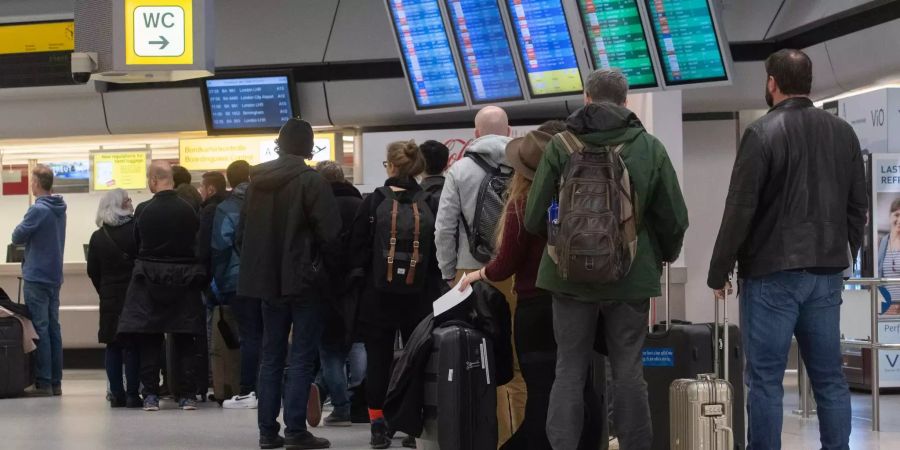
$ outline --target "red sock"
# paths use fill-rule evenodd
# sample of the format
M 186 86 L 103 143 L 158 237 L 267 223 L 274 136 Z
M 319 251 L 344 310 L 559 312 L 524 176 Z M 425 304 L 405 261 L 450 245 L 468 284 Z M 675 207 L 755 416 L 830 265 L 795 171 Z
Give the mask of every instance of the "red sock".
M 368 409 L 370 420 L 372 422 L 374 422 L 378 420 L 384 420 L 384 414 L 383 410 L 379 409 Z

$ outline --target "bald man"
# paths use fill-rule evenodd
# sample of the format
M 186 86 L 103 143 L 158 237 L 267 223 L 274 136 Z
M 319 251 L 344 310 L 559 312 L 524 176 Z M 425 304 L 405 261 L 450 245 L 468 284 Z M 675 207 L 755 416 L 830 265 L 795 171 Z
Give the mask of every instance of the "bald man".
M 499 169 L 512 174 L 512 168 L 507 165 L 505 150 L 511 134 L 508 117 L 504 109 L 494 106 L 486 106 L 477 113 L 475 119 L 475 138 L 465 150 L 466 156 L 452 165 L 445 175 L 445 182 L 436 219 L 436 244 L 437 258 L 443 280 L 452 286 L 462 273 L 479 270 L 489 261 L 493 249 L 470 245 L 469 233 L 476 225 L 474 220 L 481 183 L 488 175 L 488 171 Z M 524 417 L 525 400 L 524 381 L 517 370 L 513 381 L 498 390 L 498 401 L 499 443 L 505 442 L 520 425 Z M 514 305 L 515 301 L 511 279 L 494 285 L 506 295 L 509 304 Z
M 134 272 L 119 323 L 118 334 L 132 339 L 139 349 L 141 361 L 141 381 L 144 388 L 144 411 L 159 411 L 159 376 L 163 361 L 161 350 L 166 332 L 172 335 L 171 349 L 172 371 L 168 374 L 169 388 L 175 396 L 181 410 L 196 410 L 195 370 L 203 370 L 196 366 L 195 340 L 205 335 L 205 311 L 201 298 L 201 289 L 208 280 L 203 266 L 196 264 L 195 249 L 199 219 L 193 207 L 176 193 L 171 166 L 165 162 L 158 161 L 153 163 L 148 171 L 148 187 L 154 194 L 152 199 L 138 205 L 135 211 L 135 232 L 138 249 Z

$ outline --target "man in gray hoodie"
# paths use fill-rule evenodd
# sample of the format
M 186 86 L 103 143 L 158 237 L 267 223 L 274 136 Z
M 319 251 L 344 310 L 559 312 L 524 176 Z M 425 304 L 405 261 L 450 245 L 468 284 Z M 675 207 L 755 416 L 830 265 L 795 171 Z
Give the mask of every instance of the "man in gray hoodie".
M 466 227 L 461 218 L 472 228 L 480 186 L 487 174 L 472 158 L 461 158 L 445 173 L 445 181 L 436 218 L 435 233 L 437 257 L 443 279 L 452 286 L 457 276 L 457 271 L 471 271 L 481 269 L 485 263 L 477 261 L 470 252 Z M 511 140 L 507 114 L 503 109 L 495 106 L 486 106 L 479 111 L 475 119 L 475 138 L 464 151 L 479 154 L 491 166 L 507 165 L 505 150 L 507 143 Z
M 462 273 L 481 269 L 485 265 L 470 254 L 469 239 L 466 228 L 473 229 L 477 201 L 482 182 L 488 174 L 471 157 L 463 157 L 453 164 L 445 174 L 445 181 L 436 218 L 435 232 L 437 259 L 443 279 L 452 286 Z M 511 133 L 506 112 L 497 106 L 485 106 L 475 116 L 475 140 L 468 145 L 465 152 L 479 154 L 490 166 L 508 165 L 505 152 Z M 499 443 L 506 442 L 520 425 L 524 417 L 524 408 L 526 399 L 524 381 L 517 367 L 512 381 L 498 390 L 498 409 Z M 511 279 L 494 285 L 506 295 L 509 304 L 515 306 Z

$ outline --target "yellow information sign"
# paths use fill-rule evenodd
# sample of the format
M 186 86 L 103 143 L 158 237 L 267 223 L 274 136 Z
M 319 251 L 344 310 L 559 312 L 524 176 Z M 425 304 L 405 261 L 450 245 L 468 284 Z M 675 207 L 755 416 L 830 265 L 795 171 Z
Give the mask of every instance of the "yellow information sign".
M 119 188 L 129 190 L 138 190 L 147 188 L 147 150 L 126 152 L 98 152 L 92 154 L 93 165 L 92 182 L 94 191 L 103 191 Z
M 179 164 L 189 170 L 195 171 L 216 170 L 223 170 L 231 163 L 238 160 L 244 160 L 253 165 L 257 164 L 262 161 L 261 155 L 274 154 L 276 136 L 271 134 L 266 136 L 215 138 L 183 139 L 179 142 L 180 152 Z
M 193 0 L 125 0 L 125 29 L 126 41 L 125 45 L 126 65 L 190 65 L 194 64 L 193 33 Z
M 181 139 L 179 145 L 180 153 L 179 164 L 191 171 L 224 170 L 232 162 L 239 160 L 244 160 L 253 165 L 277 159 L 278 155 L 276 151 L 276 135 L 263 135 L 244 137 L 217 137 L 193 139 Z M 320 161 L 336 159 L 335 145 L 336 141 L 336 133 L 314 133 L 313 159 L 307 162 L 312 165 Z
M 74 21 L 64 21 L 62 22 L 55 22 L 24 24 L 0 25 L 0 54 L 36 53 L 41 52 L 64 51 L 74 50 Z

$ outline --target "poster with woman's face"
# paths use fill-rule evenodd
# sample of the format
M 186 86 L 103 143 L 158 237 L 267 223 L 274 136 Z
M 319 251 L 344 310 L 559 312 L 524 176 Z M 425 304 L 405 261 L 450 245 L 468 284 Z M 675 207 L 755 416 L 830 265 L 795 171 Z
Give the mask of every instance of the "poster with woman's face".
M 876 275 L 883 278 L 895 278 L 900 279 L 900 154 L 879 154 L 873 156 L 872 176 L 874 197 L 873 209 L 870 213 L 875 232 L 875 250 L 874 254 Z M 900 285 L 888 285 L 878 289 L 882 295 L 882 315 L 889 316 L 900 316 Z

